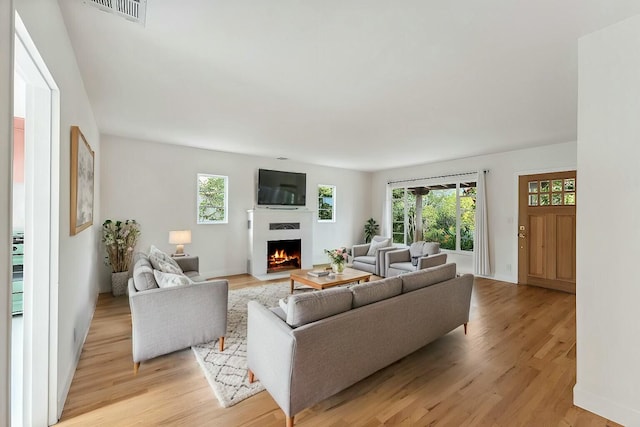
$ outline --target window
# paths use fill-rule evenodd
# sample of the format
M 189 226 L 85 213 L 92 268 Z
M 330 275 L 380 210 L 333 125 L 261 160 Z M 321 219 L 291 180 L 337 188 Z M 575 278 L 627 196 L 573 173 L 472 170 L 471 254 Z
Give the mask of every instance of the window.
M 575 206 L 576 202 L 576 178 L 566 178 L 562 179 L 558 179 L 535 181 L 528 181 L 528 206 L 533 207 L 558 206 Z
M 410 244 L 417 240 L 440 242 L 442 249 L 469 251 L 473 251 L 474 245 L 476 193 L 476 182 L 457 182 L 429 186 L 394 188 L 392 192 L 392 231 L 394 243 Z
M 228 223 L 228 177 L 215 175 L 201 174 L 197 174 L 197 181 L 198 190 L 197 195 L 198 213 L 197 224 L 205 224 Z
M 336 186 L 332 185 L 318 185 L 318 222 L 335 222 L 335 208 Z

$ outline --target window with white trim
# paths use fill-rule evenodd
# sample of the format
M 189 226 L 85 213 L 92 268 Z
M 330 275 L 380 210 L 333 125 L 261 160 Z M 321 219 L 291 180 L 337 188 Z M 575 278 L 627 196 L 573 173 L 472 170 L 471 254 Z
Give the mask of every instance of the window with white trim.
M 335 215 L 336 185 L 318 185 L 318 222 L 335 222 L 336 218 Z
M 219 224 L 228 222 L 228 176 L 204 174 L 197 174 L 197 209 L 198 213 L 197 224 Z
M 419 240 L 440 243 L 442 249 L 465 251 L 473 251 L 474 245 L 476 193 L 476 181 L 460 181 L 444 184 L 404 187 L 397 187 L 392 189 L 391 217 L 392 221 L 392 233 L 394 243 L 409 244 Z

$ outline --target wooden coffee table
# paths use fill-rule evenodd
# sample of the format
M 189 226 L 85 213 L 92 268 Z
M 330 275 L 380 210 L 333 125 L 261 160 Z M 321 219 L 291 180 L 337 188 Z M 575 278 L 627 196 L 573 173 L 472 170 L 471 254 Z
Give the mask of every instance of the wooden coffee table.
M 350 268 L 345 268 L 342 274 L 334 274 L 332 273 L 328 276 L 316 277 L 306 274 L 314 269 L 298 270 L 290 273 L 290 292 L 293 293 L 294 287 L 294 282 L 298 282 L 305 285 L 312 287 L 319 290 L 325 289 L 336 286 L 356 282 L 368 282 L 371 276 L 371 273 L 361 271 Z

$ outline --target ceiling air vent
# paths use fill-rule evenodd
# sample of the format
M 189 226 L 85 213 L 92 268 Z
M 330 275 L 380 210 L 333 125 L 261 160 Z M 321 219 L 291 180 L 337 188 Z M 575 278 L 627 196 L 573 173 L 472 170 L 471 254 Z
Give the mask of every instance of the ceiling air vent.
M 99 8 L 100 9 L 123 17 L 129 20 L 140 24 L 144 26 L 145 25 L 146 11 L 146 6 L 147 0 L 85 0 L 85 2 Z

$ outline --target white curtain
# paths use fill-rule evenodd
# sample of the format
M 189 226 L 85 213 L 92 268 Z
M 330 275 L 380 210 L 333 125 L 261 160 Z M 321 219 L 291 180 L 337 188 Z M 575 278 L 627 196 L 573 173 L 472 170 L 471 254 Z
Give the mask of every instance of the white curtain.
M 387 183 L 386 188 L 385 199 L 383 204 L 383 208 L 381 224 L 380 235 L 387 237 L 392 237 L 391 224 L 391 196 L 392 192 L 391 185 Z
M 491 273 L 490 269 L 489 250 L 487 205 L 486 198 L 486 187 L 485 176 L 486 172 L 479 170 L 477 182 L 476 206 L 474 248 L 474 274 L 488 277 Z

